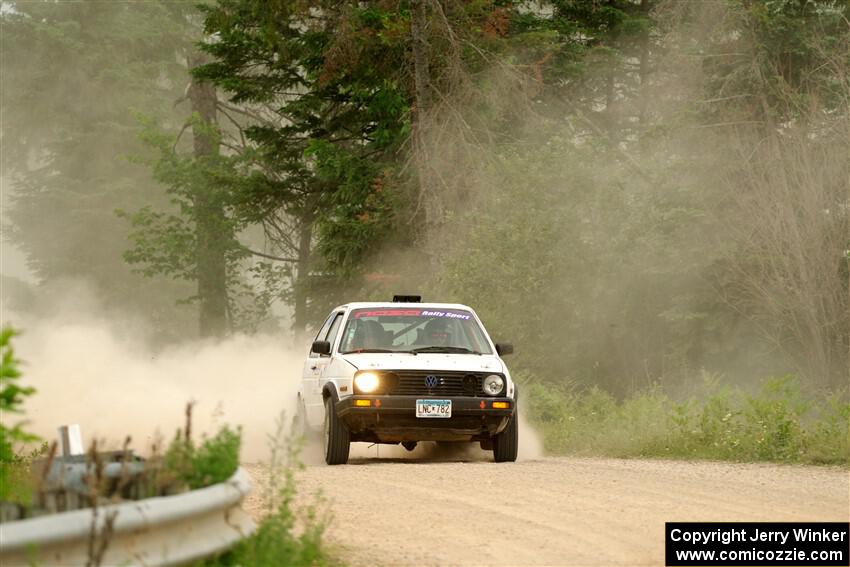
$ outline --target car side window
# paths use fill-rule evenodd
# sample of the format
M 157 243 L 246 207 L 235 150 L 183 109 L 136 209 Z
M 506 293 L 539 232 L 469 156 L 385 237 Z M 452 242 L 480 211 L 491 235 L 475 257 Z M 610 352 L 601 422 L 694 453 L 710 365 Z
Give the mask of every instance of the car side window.
M 336 312 L 332 312 L 328 317 L 317 334 L 315 340 L 326 340 L 327 335 L 329 329 L 337 314 Z
M 324 340 L 328 333 L 330 327 L 335 320 L 336 312 L 332 312 L 327 318 L 317 334 L 314 341 Z M 319 355 L 311 350 L 309 354 L 309 358 L 317 358 Z
M 333 346 L 340 327 L 343 315 L 342 313 L 337 313 L 335 318 L 334 318 L 327 335 L 327 338 L 322 340 L 327 340 L 331 345 L 332 348 Z

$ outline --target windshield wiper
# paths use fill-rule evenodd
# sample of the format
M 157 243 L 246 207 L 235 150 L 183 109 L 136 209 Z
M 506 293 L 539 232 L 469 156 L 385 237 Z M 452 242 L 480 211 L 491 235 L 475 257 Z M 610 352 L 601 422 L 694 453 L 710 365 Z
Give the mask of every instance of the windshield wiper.
M 343 352 L 342 354 L 362 353 L 393 353 L 400 352 L 395 350 L 376 348 L 366 348 L 362 349 L 356 349 L 348 351 Z
M 410 350 L 413 353 L 423 353 L 427 352 L 440 353 L 460 353 L 480 355 L 481 353 L 464 347 L 450 346 L 438 346 L 433 346 L 421 347 Z

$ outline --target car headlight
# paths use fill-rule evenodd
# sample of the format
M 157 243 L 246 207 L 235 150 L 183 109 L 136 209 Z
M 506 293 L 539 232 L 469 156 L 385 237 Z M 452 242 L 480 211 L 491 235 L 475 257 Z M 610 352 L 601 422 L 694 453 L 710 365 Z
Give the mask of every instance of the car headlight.
M 485 377 L 482 384 L 484 392 L 489 395 L 494 396 L 498 395 L 503 391 L 505 382 L 501 376 L 493 374 Z
M 354 384 L 357 390 L 363 393 L 369 393 L 375 391 L 379 385 L 379 379 L 376 373 L 369 372 L 363 372 L 354 377 Z

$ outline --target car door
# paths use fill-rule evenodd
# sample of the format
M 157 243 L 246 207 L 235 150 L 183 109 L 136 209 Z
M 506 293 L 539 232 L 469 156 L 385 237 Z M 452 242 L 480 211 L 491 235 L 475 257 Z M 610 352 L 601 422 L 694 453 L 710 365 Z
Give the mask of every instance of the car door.
M 311 347 L 302 369 L 302 378 L 299 390 L 299 397 L 306 407 L 316 403 L 315 396 L 316 384 L 320 375 L 319 358 L 321 356 L 316 353 L 312 352 L 312 342 Z M 330 313 L 316 335 L 314 341 L 324 340 L 335 317 L 336 311 Z M 321 396 L 321 392 L 319 390 L 319 400 Z
M 324 384 L 322 377 L 334 354 L 318 354 L 311 351 L 304 365 L 302 376 L 302 397 L 304 401 L 307 419 L 311 426 L 315 427 L 322 422 L 323 414 L 322 388 Z M 334 311 L 328 317 L 316 337 L 315 341 L 329 341 L 332 347 L 344 314 L 340 311 Z

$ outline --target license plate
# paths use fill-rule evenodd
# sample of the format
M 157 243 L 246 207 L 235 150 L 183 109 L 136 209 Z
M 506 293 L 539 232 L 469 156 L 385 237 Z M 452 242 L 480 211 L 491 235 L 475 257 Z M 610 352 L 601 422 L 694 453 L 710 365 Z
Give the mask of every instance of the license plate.
M 451 412 L 452 404 L 451 400 L 420 399 L 416 401 L 416 418 L 451 418 Z

